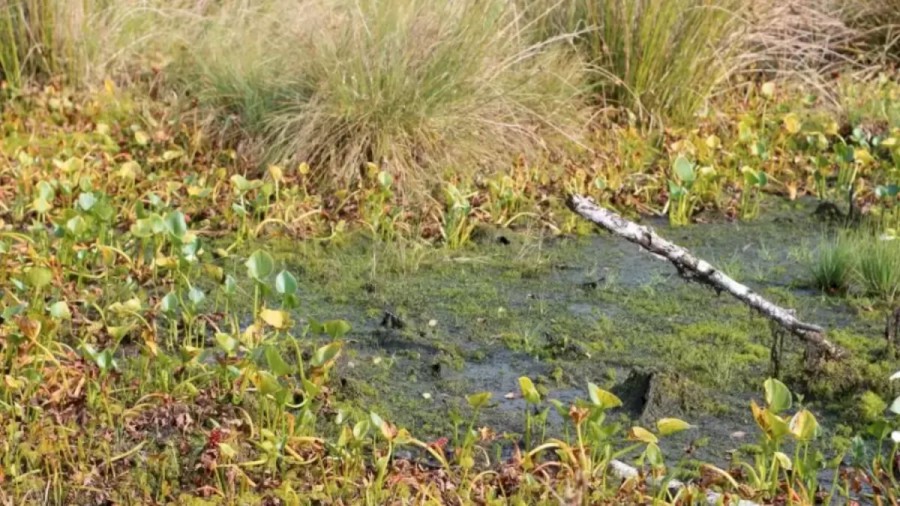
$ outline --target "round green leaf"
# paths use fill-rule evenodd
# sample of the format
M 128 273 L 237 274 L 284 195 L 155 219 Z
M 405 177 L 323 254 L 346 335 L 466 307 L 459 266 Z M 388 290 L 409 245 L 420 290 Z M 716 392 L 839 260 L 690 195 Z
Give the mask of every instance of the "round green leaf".
M 296 279 L 288 270 L 283 270 L 275 277 L 275 287 L 277 292 L 282 295 L 291 295 L 295 294 L 298 288 L 298 284 Z
M 245 263 L 249 277 L 261 283 L 264 283 L 274 270 L 274 261 L 270 254 L 264 251 L 256 250 Z
M 97 200 L 93 193 L 89 192 L 84 192 L 79 195 L 78 200 L 78 204 L 80 208 L 84 211 L 90 211 L 92 207 L 96 204 Z
M 167 215 L 165 222 L 167 230 L 171 236 L 177 239 L 182 239 L 188 230 L 184 215 L 179 211 L 173 211 Z
M 64 301 L 59 301 L 49 306 L 49 313 L 54 319 L 61 320 L 71 319 L 71 313 L 68 304 Z
M 43 267 L 33 267 L 26 272 L 25 278 L 29 285 L 35 288 L 41 288 L 48 285 L 52 282 L 52 272 L 50 269 Z
M 776 414 L 791 408 L 792 403 L 792 396 L 790 391 L 787 386 L 777 379 L 771 378 L 764 382 L 765 395 L 766 401 L 771 411 Z

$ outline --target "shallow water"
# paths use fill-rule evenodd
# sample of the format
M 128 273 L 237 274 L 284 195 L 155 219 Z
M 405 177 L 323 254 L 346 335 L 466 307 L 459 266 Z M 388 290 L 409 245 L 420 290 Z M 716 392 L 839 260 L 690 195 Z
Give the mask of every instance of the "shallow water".
M 697 427 L 663 442 L 671 458 L 692 445 L 692 456 L 722 461 L 728 450 L 756 441 L 756 429 L 748 408 L 749 398 L 761 399 L 762 382 L 770 373 L 770 326 L 732 298 L 683 281 L 667 263 L 618 238 L 603 233 L 583 238 L 540 238 L 503 231 L 487 231 L 472 248 L 451 252 L 355 241 L 343 246 L 272 244 L 267 248 L 299 274 L 303 291 L 297 317 L 344 318 L 353 324 L 348 350 L 337 369 L 345 387 L 338 395 L 377 412 L 423 438 L 447 435 L 452 429 L 448 411 L 468 416 L 465 395 L 486 390 L 494 394 L 491 406 L 482 412 L 478 425 L 488 425 L 498 432 L 522 432 L 526 405 L 517 395 L 519 376 L 530 376 L 547 397 L 567 403 L 585 397 L 588 380 L 621 395 L 626 405 L 612 414 L 619 422 L 651 424 L 661 415 L 681 417 Z M 808 288 L 807 259 L 828 229 L 811 216 L 811 203 L 798 201 L 764 213 L 761 219 L 748 223 L 714 223 L 674 229 L 659 221 L 649 221 L 662 236 L 682 245 L 773 300 L 796 309 L 801 319 L 851 333 L 861 339 L 879 339 L 882 321 Z M 662 375 L 676 386 L 664 402 L 645 413 L 639 379 L 650 372 Z M 788 338 L 788 367 L 800 361 L 800 348 Z M 548 433 L 561 432 L 561 418 L 554 412 L 549 415 Z M 840 420 L 831 408 L 825 418 Z M 386 311 L 398 318 L 385 322 Z

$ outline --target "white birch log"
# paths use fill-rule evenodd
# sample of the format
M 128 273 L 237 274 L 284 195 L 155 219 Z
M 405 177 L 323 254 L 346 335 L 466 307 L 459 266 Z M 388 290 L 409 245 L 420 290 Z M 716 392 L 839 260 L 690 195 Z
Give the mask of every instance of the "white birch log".
M 838 359 L 846 355 L 845 350 L 829 341 L 825 336 L 824 328 L 802 322 L 794 316 L 793 312 L 772 303 L 742 284 L 734 280 L 705 261 L 694 256 L 687 250 L 658 236 L 650 227 L 638 225 L 611 211 L 598 206 L 589 198 L 578 195 L 571 195 L 566 203 L 574 213 L 629 241 L 637 244 L 646 250 L 671 262 L 685 279 L 710 286 L 719 293 L 725 291 L 776 323 L 804 342 L 822 352 L 827 358 Z

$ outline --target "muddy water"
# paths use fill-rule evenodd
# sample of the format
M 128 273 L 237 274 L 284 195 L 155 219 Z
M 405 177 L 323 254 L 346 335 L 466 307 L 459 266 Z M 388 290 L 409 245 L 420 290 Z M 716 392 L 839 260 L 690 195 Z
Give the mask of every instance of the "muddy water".
M 455 252 L 410 246 L 385 245 L 366 240 L 349 240 L 343 245 L 270 245 L 269 249 L 299 274 L 303 292 L 298 317 L 343 318 L 354 324 L 348 351 L 340 362 L 341 398 L 372 410 L 425 438 L 446 435 L 452 431 L 451 412 L 468 419 L 465 395 L 489 390 L 494 398 L 477 422 L 501 433 L 522 433 L 526 403 L 517 396 L 519 376 L 532 377 L 546 399 L 557 399 L 566 404 L 585 397 L 588 380 L 619 394 L 626 404 L 611 416 L 617 423 L 651 425 L 661 416 L 679 416 L 697 427 L 663 443 L 670 458 L 689 457 L 724 459 L 727 451 L 755 441 L 757 432 L 747 406 L 750 398 L 760 399 L 762 381 L 771 373 L 769 325 L 733 299 L 684 282 L 670 265 L 617 238 L 604 234 L 578 238 L 554 238 L 489 230 L 480 233 L 474 246 Z M 828 229 L 811 215 L 811 203 L 780 204 L 752 223 L 717 223 L 674 229 L 659 221 L 649 221 L 661 235 L 680 244 L 779 303 L 795 308 L 802 319 L 842 330 L 851 339 L 877 341 L 882 321 L 808 288 L 808 258 Z M 811 400 L 811 405 L 825 420 L 841 422 L 841 411 Z M 561 434 L 562 419 L 548 403 L 547 433 Z M 788 339 L 786 369 L 800 362 L 800 349 Z

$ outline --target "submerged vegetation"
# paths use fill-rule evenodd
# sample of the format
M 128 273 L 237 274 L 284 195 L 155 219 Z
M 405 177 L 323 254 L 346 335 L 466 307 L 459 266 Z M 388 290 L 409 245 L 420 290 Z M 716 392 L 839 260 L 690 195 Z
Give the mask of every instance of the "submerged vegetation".
M 808 504 L 858 500 L 898 505 L 900 467 L 895 376 L 900 278 L 900 98 L 896 2 L 692 0 L 450 1 L 422 0 L 177 0 L 0 0 L 0 504 L 701 504 L 712 494 L 726 503 L 741 498 L 763 504 Z M 746 315 L 746 308 L 699 291 L 610 242 L 586 253 L 588 227 L 564 207 L 573 192 L 669 228 L 674 240 L 713 252 L 729 272 L 768 296 L 826 322 L 850 359 L 823 363 Z

